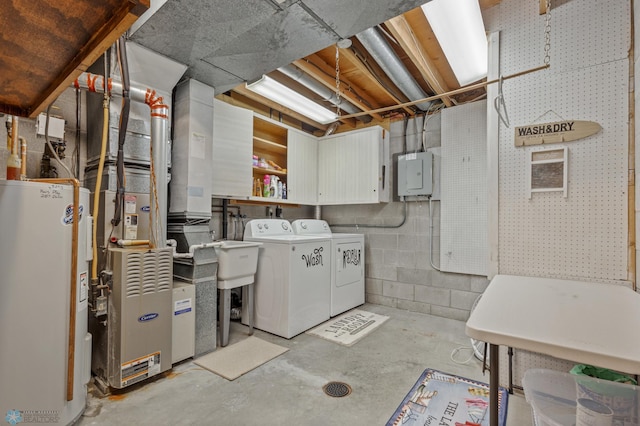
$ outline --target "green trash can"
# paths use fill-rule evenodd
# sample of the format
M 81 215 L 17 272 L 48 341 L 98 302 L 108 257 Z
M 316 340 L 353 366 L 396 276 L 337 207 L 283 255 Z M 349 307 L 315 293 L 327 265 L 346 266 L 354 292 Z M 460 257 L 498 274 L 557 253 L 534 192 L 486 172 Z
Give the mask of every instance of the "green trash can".
M 570 371 L 571 374 L 576 375 L 577 393 L 577 398 L 587 398 L 598 402 L 607 406 L 613 411 L 614 417 L 623 419 L 632 417 L 634 413 L 636 392 L 634 387 L 623 388 L 608 386 L 604 383 L 597 382 L 590 380 L 580 380 L 580 376 L 586 376 L 591 377 L 605 381 L 615 382 L 630 385 L 637 385 L 637 382 L 632 377 L 607 369 L 581 364 L 577 364 Z

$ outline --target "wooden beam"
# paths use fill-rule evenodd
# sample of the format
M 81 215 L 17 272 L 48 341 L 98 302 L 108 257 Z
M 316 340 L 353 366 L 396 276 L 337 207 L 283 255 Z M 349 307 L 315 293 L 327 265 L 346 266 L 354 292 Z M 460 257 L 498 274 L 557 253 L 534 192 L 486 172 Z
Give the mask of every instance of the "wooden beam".
M 149 0 L 126 1 L 111 17 L 91 38 L 87 44 L 79 51 L 73 61 L 69 63 L 57 78 L 51 84 L 48 89 L 31 107 L 29 114 L 30 118 L 34 118 L 59 96 L 63 91 L 70 87 L 73 82 L 81 73 L 86 71 L 124 32 L 128 30 L 139 17 L 136 13 L 141 14 L 148 8 Z
M 418 42 L 416 37 L 404 16 L 401 15 L 386 22 L 386 26 L 404 50 L 410 59 L 415 65 L 422 76 L 432 88 L 436 94 L 441 94 L 450 90 L 442 77 L 424 49 Z M 447 107 L 453 106 L 452 100 L 446 96 L 440 98 Z
M 352 50 L 348 49 L 340 49 L 340 55 L 353 64 L 359 71 L 364 76 L 380 91 L 384 92 L 388 96 L 401 108 L 405 110 L 411 116 L 415 115 L 414 111 L 406 106 L 402 106 L 403 102 L 397 98 L 386 89 L 369 71 L 366 67 L 355 54 Z
M 330 89 L 335 90 L 335 78 L 330 78 L 329 75 L 336 70 L 316 55 L 311 55 L 306 58 L 294 61 L 293 64 L 325 86 Z M 340 95 L 359 108 L 363 111 L 370 111 L 372 108 L 363 102 L 362 99 L 372 105 L 376 103 L 373 100 L 362 93 L 358 93 L 358 96 L 351 92 L 347 92 L 341 91 Z M 346 78 L 342 76 L 340 78 L 345 85 L 352 87 L 357 87 Z M 380 114 L 371 114 L 375 119 L 380 120 L 384 119 Z
M 539 14 L 542 15 L 546 14 L 547 12 L 547 4 L 546 0 L 539 0 Z
M 328 128 L 328 125 L 319 123 L 299 113 L 260 95 L 248 89 L 245 84 L 241 84 L 232 89 L 235 92 L 255 101 L 263 104 L 271 108 L 279 111 L 307 124 L 324 131 Z

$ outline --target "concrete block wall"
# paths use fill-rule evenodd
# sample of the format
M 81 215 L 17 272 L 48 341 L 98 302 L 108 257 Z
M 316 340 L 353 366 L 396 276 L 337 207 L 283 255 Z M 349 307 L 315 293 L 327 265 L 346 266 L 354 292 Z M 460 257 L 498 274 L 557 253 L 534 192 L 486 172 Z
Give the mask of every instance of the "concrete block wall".
M 71 88 L 66 90 L 54 101 L 50 110 L 50 116 L 65 119 L 65 128 L 66 156 L 62 161 L 71 171 L 75 173 L 75 161 L 74 152 L 76 148 L 76 90 Z M 44 136 L 36 136 L 36 120 L 32 119 L 19 117 L 19 135 L 27 140 L 27 178 L 38 178 L 40 174 L 40 164 L 44 150 L 45 142 Z M 0 119 L 0 173 L 0 179 L 6 179 L 6 166 L 9 153 L 6 142 L 6 129 L 5 124 L 7 116 L 1 114 Z M 86 115 L 83 108 L 81 114 L 80 151 L 80 178 L 83 178 L 86 158 Z M 52 157 L 51 164 L 55 166 L 58 172 L 58 177 L 63 178 L 70 177 L 62 167 Z M 82 90 L 80 104 L 85 105 L 85 94 Z
M 477 297 L 486 289 L 488 282 L 487 277 L 440 272 L 436 269 L 439 264 L 439 233 L 440 211 L 439 201 L 432 201 L 433 231 L 432 236 L 429 215 L 429 201 L 425 198 L 414 197 L 406 202 L 407 216 L 402 226 L 404 207 L 400 200 L 384 204 L 341 206 L 322 206 L 322 218 L 329 222 L 334 232 L 364 233 L 366 250 L 366 302 L 460 320 L 466 320 Z M 404 138 L 405 128 L 403 120 L 391 124 L 390 152 L 391 157 L 406 150 L 410 152 L 420 149 L 423 142 L 422 133 L 422 117 L 409 121 L 406 127 L 407 140 L 405 145 Z M 434 115 L 428 121 L 424 147 L 429 148 L 440 146 L 440 115 Z M 430 236 L 433 240 L 432 267 L 430 259 Z M 336 226 L 344 223 L 356 223 L 364 226 Z

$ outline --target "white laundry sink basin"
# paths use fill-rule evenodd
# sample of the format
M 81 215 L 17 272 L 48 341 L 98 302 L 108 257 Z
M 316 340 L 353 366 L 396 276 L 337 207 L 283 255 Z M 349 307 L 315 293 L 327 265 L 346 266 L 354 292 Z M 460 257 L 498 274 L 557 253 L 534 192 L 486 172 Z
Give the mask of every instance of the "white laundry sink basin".
M 263 244 L 259 242 L 239 241 L 223 241 L 221 245 L 215 248 L 218 259 L 217 285 L 219 289 L 230 289 L 250 284 L 254 282 L 254 278 L 257 268 L 257 264 L 259 247 Z

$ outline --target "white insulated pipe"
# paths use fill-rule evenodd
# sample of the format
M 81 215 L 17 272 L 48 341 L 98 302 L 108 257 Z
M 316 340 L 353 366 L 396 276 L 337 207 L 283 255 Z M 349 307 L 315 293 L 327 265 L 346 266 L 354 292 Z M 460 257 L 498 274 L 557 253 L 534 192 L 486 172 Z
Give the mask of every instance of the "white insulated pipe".
M 150 108 L 151 124 L 151 158 L 153 166 L 150 185 L 152 192 L 150 196 L 150 214 L 149 219 L 154 228 L 151 238 L 155 237 L 155 246 L 162 248 L 166 246 L 167 206 L 168 182 L 167 174 L 168 144 L 168 129 L 169 107 L 163 102 L 163 98 L 157 95 L 156 90 L 132 85 L 129 89 L 129 96 L 131 100 L 147 104 Z M 104 93 L 105 89 L 104 76 L 83 72 L 74 82 L 73 86 L 78 89 L 86 90 L 97 93 Z M 114 92 L 122 96 L 123 87 L 122 83 L 108 79 L 108 92 Z
M 215 247 L 219 247 L 223 245 L 222 241 L 214 242 L 197 244 L 189 246 L 189 252 L 183 253 L 176 252 L 175 244 L 173 247 L 173 258 L 193 258 L 195 250 L 199 249 Z

